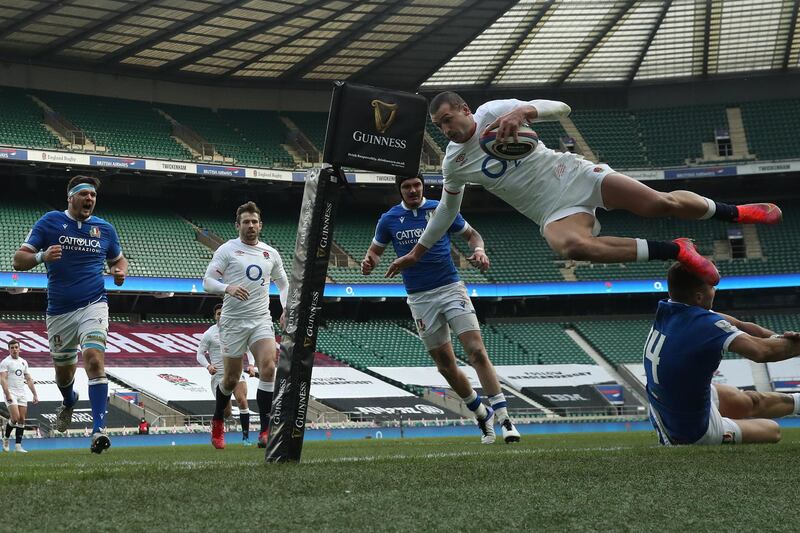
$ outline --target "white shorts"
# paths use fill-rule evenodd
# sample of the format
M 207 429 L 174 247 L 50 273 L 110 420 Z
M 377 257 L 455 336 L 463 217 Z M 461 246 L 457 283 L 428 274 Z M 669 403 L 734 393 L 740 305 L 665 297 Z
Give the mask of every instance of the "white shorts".
M 9 390 L 9 392 L 13 401 L 9 403 L 9 399 L 7 399 L 5 401 L 6 406 L 15 405 L 22 407 L 26 407 L 28 402 L 26 395 L 24 391 L 19 391 Z
M 554 201 L 551 207 L 541 220 L 540 231 L 543 235 L 546 226 L 551 223 L 577 213 L 587 213 L 595 217 L 595 221 L 592 234 L 598 235 L 601 228 L 596 216 L 596 208 L 605 208 L 602 196 L 601 184 L 606 175 L 616 172 L 606 164 L 596 164 L 581 158 L 576 161 L 577 165 L 562 178 L 561 196 Z
M 46 317 L 46 323 L 51 355 L 55 366 L 68 366 L 77 364 L 78 350 L 97 349 L 105 353 L 108 328 L 108 306 L 106 302 L 97 302 L 68 313 Z
M 741 429 L 736 422 L 729 418 L 722 417 L 719 411 L 719 397 L 716 388 L 712 384 L 710 388 L 711 394 L 711 401 L 709 423 L 706 433 L 697 441 L 692 444 L 701 445 L 713 445 L 741 443 L 742 439 L 742 434 Z
M 244 319 L 226 319 L 223 315 L 219 323 L 220 341 L 223 357 L 232 358 L 241 358 L 252 345 L 259 340 L 271 338 L 274 342 L 275 335 L 273 325 L 269 318 L 252 319 L 248 320 Z
M 217 387 L 220 383 L 224 377 L 224 373 L 222 370 L 218 370 L 218 372 L 211 376 L 211 387 L 212 395 L 215 395 Z M 239 382 L 246 382 L 249 374 L 243 372 L 240 377 Z
M 719 409 L 719 397 L 716 389 L 712 384 L 710 387 L 711 400 L 708 427 L 704 435 L 690 445 L 714 445 L 742 443 L 742 434 L 741 429 L 736 422 L 731 419 L 721 416 Z M 651 406 L 650 408 L 651 416 L 656 424 L 656 430 L 659 435 L 659 439 L 662 444 L 668 445 L 675 444 L 667 436 L 660 418 L 656 410 Z M 678 443 L 681 444 L 690 444 L 688 443 Z
M 427 291 L 410 294 L 407 299 L 419 335 L 428 350 L 436 348 L 450 341 L 450 326 L 456 335 L 469 331 L 480 330 L 475 311 L 464 284 L 461 281 Z

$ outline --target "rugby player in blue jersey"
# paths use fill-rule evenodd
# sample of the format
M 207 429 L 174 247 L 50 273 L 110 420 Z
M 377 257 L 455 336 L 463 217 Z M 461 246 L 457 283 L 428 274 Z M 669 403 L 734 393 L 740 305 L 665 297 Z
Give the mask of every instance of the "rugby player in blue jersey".
M 754 323 L 741 321 L 724 314 L 711 311 L 716 288 L 704 282 L 679 262 L 668 270 L 669 299 L 659 302 L 657 313 L 643 352 L 651 420 L 663 445 L 690 444 L 713 445 L 729 443 L 772 443 L 780 440 L 780 427 L 771 419 L 800 412 L 800 394 L 766 393 L 740 390 L 734 387 L 712 383 L 712 378 L 720 363 L 723 351 L 731 351 L 758 363 L 781 361 L 800 355 L 800 333 L 786 332 L 780 335 Z
M 488 445 L 495 441 L 494 422 L 499 422 L 505 443 L 520 441 L 520 435 L 508 416 L 507 403 L 481 337 L 479 323 L 464 284 L 460 281 L 452 259 L 449 233 L 466 238 L 473 253 L 468 260 L 483 272 L 489 268 L 490 262 L 484 251 L 482 237 L 459 214 L 448 230 L 417 264 L 403 271 L 402 276 L 408 296 L 408 302 L 420 337 L 442 375 L 475 415 L 482 434 L 481 442 Z M 403 200 L 380 217 L 373 240 L 361 264 L 362 274 L 369 275 L 378 264 L 386 246 L 391 242 L 398 256 L 403 256 L 415 246 L 439 202 L 425 199 L 423 195 L 424 184 L 421 176 L 409 177 L 396 176 L 396 182 Z M 485 406 L 465 375 L 458 367 L 451 341 L 451 329 L 459 339 L 469 357 L 470 364 L 474 367 L 484 391 L 489 397 L 490 407 Z
M 107 297 L 104 284 L 104 263 L 108 264 L 116 285 L 123 285 L 128 269 L 128 260 L 123 256 L 116 229 L 105 220 L 92 215 L 96 204 L 99 180 L 89 176 L 76 176 L 70 180 L 67 189 L 68 208 L 64 211 L 50 211 L 38 220 L 13 258 L 13 269 L 27 271 L 44 262 L 47 272 L 48 304 L 46 322 L 51 355 L 54 362 L 56 381 L 64 399 L 57 411 L 56 430 L 62 432 L 67 430 L 71 422 L 73 410 L 79 396 L 73 388 L 79 350 L 83 355 L 83 360 L 89 383 L 88 392 L 94 422 L 90 450 L 99 454 L 110 446 L 110 440 L 105 431 L 105 418 L 108 394 L 108 382 L 104 369 L 104 357 L 109 323 Z

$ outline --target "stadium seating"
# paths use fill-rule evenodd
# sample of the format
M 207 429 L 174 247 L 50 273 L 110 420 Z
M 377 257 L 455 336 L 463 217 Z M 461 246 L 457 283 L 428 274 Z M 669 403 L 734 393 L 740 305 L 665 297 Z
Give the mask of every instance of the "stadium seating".
M 347 320 L 328 321 L 325 328 L 320 329 L 317 350 L 340 359 L 357 368 L 362 369 L 371 366 L 431 366 L 431 360 L 416 333 L 400 326 L 393 320 L 371 320 L 367 322 L 359 322 Z
M 252 162 L 243 162 L 243 164 L 254 166 L 274 166 L 288 168 L 294 168 L 295 164 L 293 158 L 280 146 L 285 142 L 288 132 L 287 127 L 281 122 L 280 118 L 276 112 L 266 111 L 236 110 L 218 110 L 218 116 L 225 121 L 229 128 L 235 130 L 243 142 L 243 146 L 255 147 L 259 153 L 259 157 L 254 158 Z
M 599 162 L 604 162 L 615 168 L 649 168 L 651 165 L 647 159 L 638 126 L 634 117 L 625 110 L 574 110 L 570 117 L 577 127 L 597 157 Z
M 322 152 L 324 148 L 325 136 L 327 125 L 328 114 L 320 112 L 299 112 L 294 111 L 282 113 L 286 116 L 295 123 L 295 124 L 318 150 Z
M 761 160 L 774 160 L 796 158 L 800 157 L 800 150 L 794 137 L 800 128 L 800 99 L 778 100 L 752 102 L 741 104 L 742 118 L 746 129 L 749 151 L 757 156 Z
M 510 341 L 520 347 L 522 352 L 512 356 L 511 360 L 493 352 L 489 352 L 490 356 L 495 364 L 594 364 L 593 360 L 566 334 L 561 324 L 550 322 L 492 322 L 486 327 L 502 335 Z
M 646 158 L 657 167 L 683 166 L 687 164 L 687 160 L 702 158 L 702 142 L 713 142 L 715 128 L 728 128 L 726 105 L 703 105 L 698 106 L 675 107 L 634 111 L 646 150 Z
M 47 205 L 37 201 L 5 201 L 0 206 L 0 271 L 12 271 L 12 261 L 14 254 L 24 240 L 36 221 L 44 214 L 52 209 Z M 38 265 L 31 272 L 45 273 L 45 265 Z
M 97 216 L 105 219 L 114 225 L 119 235 L 123 251 L 130 263 L 129 276 L 161 277 L 201 278 L 212 256 L 212 251 L 196 241 L 193 229 L 187 222 L 181 219 L 171 211 L 150 206 L 144 206 L 132 208 L 119 205 L 108 205 L 104 203 L 96 212 Z M 175 242 L 181 242 L 181 254 L 164 253 L 168 250 L 175 249 Z
M 97 145 L 106 147 L 109 153 L 114 155 L 147 157 L 177 160 L 192 160 L 191 153 L 171 137 L 172 125 L 156 111 L 153 104 L 139 101 L 52 92 L 38 92 L 37 95 L 54 110 L 62 114 L 84 132 Z
M 42 120 L 43 112 L 27 95 L 23 90 L 5 87 L 0 87 L 0 144 L 18 147 L 37 148 L 61 148 L 59 140 L 49 131 L 45 127 Z

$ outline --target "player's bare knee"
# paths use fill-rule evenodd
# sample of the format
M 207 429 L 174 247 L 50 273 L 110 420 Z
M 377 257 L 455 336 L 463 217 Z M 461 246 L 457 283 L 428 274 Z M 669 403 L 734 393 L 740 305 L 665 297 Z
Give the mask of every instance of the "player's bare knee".
M 104 372 L 104 367 L 102 358 L 96 354 L 90 355 L 85 355 L 85 359 L 84 364 L 87 375 L 91 377 L 96 377 Z
M 488 355 L 484 346 L 482 344 L 477 346 L 473 346 L 467 347 L 467 351 L 470 365 L 474 367 L 477 366 L 484 366 L 489 363 Z

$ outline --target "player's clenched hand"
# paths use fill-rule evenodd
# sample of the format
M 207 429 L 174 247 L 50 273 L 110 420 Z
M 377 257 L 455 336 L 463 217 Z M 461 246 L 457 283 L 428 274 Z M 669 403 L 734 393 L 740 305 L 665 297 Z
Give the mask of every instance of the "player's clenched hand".
M 225 292 L 230 295 L 242 301 L 248 300 L 249 296 L 249 292 L 243 287 L 236 285 L 231 285 L 226 286 Z
M 207 369 L 210 375 L 214 375 L 217 373 L 217 369 L 214 364 L 209 364 L 207 367 Z
M 477 268 L 480 272 L 484 273 L 489 269 L 490 265 L 490 261 L 487 255 L 481 250 L 477 250 L 467 259 L 473 267 Z
M 499 117 L 485 128 L 483 133 L 487 133 L 497 127 L 497 133 L 496 138 L 499 140 L 504 140 L 509 137 L 513 137 L 515 142 L 519 141 L 517 134 L 520 127 L 527 122 L 526 116 L 523 108 L 518 108 Z
M 392 262 L 387 271 L 385 275 L 386 278 L 392 278 L 396 276 L 399 272 L 407 268 L 414 266 L 419 260 L 411 254 L 406 254 Z
M 62 249 L 61 245 L 52 245 L 47 248 L 43 255 L 44 262 L 52 262 L 61 259 L 62 255 Z
M 32 403 L 34 404 L 38 404 L 39 400 L 37 395 L 35 395 L 34 394 Z
M 374 269 L 377 265 L 377 262 L 368 253 L 364 258 L 361 263 L 361 271 L 362 275 L 369 275 Z
M 112 271 L 115 286 L 122 286 L 126 278 L 126 274 L 124 270 L 120 268 L 114 268 Z
M 280 318 L 279 319 L 279 324 L 282 330 L 285 331 L 286 327 L 286 310 L 284 309 L 281 314 Z

